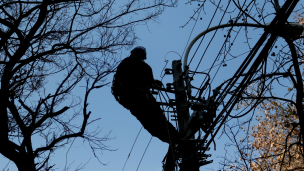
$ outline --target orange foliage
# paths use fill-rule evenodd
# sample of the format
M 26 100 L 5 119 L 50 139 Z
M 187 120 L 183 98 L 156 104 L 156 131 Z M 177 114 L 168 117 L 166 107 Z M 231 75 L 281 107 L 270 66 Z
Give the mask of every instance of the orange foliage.
M 297 126 L 298 121 L 298 117 L 296 112 L 295 106 L 288 105 L 285 107 L 281 104 L 277 102 L 273 101 L 268 103 L 264 103 L 261 107 L 261 110 L 264 110 L 264 117 L 260 118 L 260 117 L 256 118 L 261 122 L 258 125 L 253 127 L 252 136 L 254 138 L 252 146 L 259 154 L 258 159 L 251 163 L 252 170 L 271 170 L 275 171 L 280 169 L 286 171 L 300 170 L 304 170 L 303 166 L 304 158 L 301 152 L 303 150 L 299 144 L 298 146 L 300 128 L 301 127 Z

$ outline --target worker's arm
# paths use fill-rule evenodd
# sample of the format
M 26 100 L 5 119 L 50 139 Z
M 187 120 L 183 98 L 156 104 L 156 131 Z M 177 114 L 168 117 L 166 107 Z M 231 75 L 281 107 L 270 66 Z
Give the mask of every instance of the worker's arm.
M 157 87 L 161 88 L 163 85 L 163 84 L 160 80 L 156 80 L 155 78 L 154 83 L 154 85 Z

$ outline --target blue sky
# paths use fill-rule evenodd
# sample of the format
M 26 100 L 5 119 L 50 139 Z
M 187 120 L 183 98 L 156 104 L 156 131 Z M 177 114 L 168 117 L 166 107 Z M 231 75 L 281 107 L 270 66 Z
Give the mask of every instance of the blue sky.
M 110 85 L 92 93 L 89 102 L 89 108 L 92 112 L 92 119 L 97 118 L 102 118 L 88 129 L 93 130 L 98 127 L 102 129 L 101 135 L 111 132 L 110 136 L 114 139 L 105 142 L 106 146 L 116 151 L 102 151 L 102 154 L 98 153 L 101 162 L 108 164 L 105 166 L 100 164 L 92 154 L 89 145 L 79 140 L 75 140 L 71 147 L 70 151 L 66 154 L 69 149 L 69 146 L 59 149 L 53 156 L 50 163 L 56 163 L 58 168 L 63 168 L 66 163 L 71 165 L 71 170 L 80 164 L 83 164 L 89 161 L 84 170 L 97 171 L 101 170 L 106 171 L 121 171 L 124 165 L 136 137 L 141 127 L 139 121 L 126 110 L 116 102 L 110 91 Z M 146 47 L 147 51 L 147 58 L 146 62 L 153 68 L 155 79 L 160 79 L 161 72 L 165 65 L 165 55 L 170 51 L 175 51 L 181 55 L 186 47 L 189 36 L 191 40 L 198 34 L 206 29 L 215 10 L 215 6 L 206 2 L 205 11 L 207 13 L 202 12 L 202 20 L 198 21 L 191 36 L 190 35 L 194 22 L 190 22 L 186 27 L 182 28 L 180 26 L 184 25 L 192 14 L 194 9 L 198 8 L 198 3 L 186 4 L 180 2 L 177 8 L 169 8 L 162 14 L 157 22 L 151 22 L 146 25 L 141 25 L 136 28 L 136 32 L 139 39 L 137 45 Z M 138 171 L 162 171 L 162 166 L 161 162 L 167 151 L 168 145 L 155 138 L 153 138 L 139 167 Z M 140 133 L 133 150 L 126 164 L 125 171 L 135 171 L 146 148 L 151 136 L 144 128 Z M 210 46 L 202 65 L 198 69 L 202 71 L 206 69 L 210 66 L 210 61 L 215 57 L 218 52 L 218 48 L 223 44 L 225 30 L 220 30 L 214 40 L 215 43 Z M 211 144 L 211 150 L 206 154 L 212 154 L 210 160 L 214 160 L 214 162 L 201 168 L 202 171 L 209 168 L 218 169 L 219 160 L 217 156 L 224 155 L 224 144 L 229 140 L 224 136 L 217 140 L 217 149 L 215 152 Z M 229 78 L 229 75 L 233 74 L 241 60 L 228 63 L 228 68 L 223 68 L 214 83 L 218 85 L 223 81 Z M 234 45 L 232 51 L 238 54 L 248 51 L 248 46 L 244 43 L 245 39 L 240 38 Z M 252 36 L 250 40 L 252 46 L 262 33 L 262 29 L 258 30 L 250 29 Z M 170 60 L 166 68 L 171 68 L 171 60 L 180 59 L 180 57 L 174 53 L 169 53 L 166 58 Z M 218 12 L 211 27 L 218 25 L 222 12 Z M 230 15 L 226 15 L 221 24 L 227 24 L 230 18 L 235 16 L 235 12 Z M 208 40 L 202 44 L 198 53 L 202 55 L 204 48 L 208 45 Z M 193 83 L 199 85 L 202 81 L 198 75 Z M 172 82 L 172 76 L 165 76 L 164 82 Z M 7 159 L 0 159 L 1 167 L 7 164 Z M 16 171 L 14 164 L 9 164 L 10 171 Z M 122 59 L 129 55 L 129 51 L 123 51 Z M 269 12 L 273 12 L 272 8 L 268 7 Z M 209 34 L 206 39 L 210 38 L 213 34 Z M 193 68 L 196 61 L 198 58 L 194 60 Z M 110 75 L 108 82 L 112 79 Z

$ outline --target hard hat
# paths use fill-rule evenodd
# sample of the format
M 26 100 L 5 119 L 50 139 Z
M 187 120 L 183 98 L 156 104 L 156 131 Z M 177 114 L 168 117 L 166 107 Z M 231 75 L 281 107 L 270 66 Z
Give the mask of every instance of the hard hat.
M 132 55 L 135 55 L 143 59 L 146 59 L 146 49 L 142 46 L 138 46 L 134 48 L 131 52 Z

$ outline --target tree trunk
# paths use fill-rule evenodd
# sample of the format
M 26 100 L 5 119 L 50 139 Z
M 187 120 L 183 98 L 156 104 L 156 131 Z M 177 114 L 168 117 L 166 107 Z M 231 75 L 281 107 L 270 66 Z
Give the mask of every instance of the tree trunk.
M 24 155 L 22 155 L 22 158 L 20 154 L 20 158 L 14 163 L 17 165 L 18 171 L 37 171 L 36 166 L 35 168 L 34 160 L 33 158 L 26 154 Z

